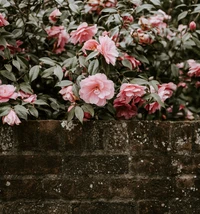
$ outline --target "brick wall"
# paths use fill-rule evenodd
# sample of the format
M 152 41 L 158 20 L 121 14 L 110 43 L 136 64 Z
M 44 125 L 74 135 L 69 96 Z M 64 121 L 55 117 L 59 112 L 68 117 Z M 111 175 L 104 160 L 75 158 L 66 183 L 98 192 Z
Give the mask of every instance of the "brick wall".
M 0 126 L 0 213 L 7 214 L 109 214 L 200 214 L 200 122 L 176 122 L 122 121 L 104 122 L 100 121 L 83 123 L 84 125 L 68 123 L 64 121 L 30 121 L 14 127 Z

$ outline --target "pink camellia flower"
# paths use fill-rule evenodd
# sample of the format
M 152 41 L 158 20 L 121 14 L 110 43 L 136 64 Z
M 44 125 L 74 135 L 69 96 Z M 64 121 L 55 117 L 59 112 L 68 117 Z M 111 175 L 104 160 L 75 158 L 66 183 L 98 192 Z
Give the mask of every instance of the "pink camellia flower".
M 66 31 L 64 27 L 65 26 L 54 26 L 50 28 L 48 28 L 46 29 L 47 35 L 48 33 L 48 38 L 55 38 L 56 40 L 55 44 L 54 42 L 54 47 L 53 51 L 56 53 L 60 53 L 66 49 L 64 47 L 67 42 L 68 44 L 69 39 L 69 35 Z
M 191 23 L 190 21 L 189 27 L 191 31 L 195 31 L 196 29 L 196 24 L 193 20 Z
M 123 21 L 123 25 L 125 28 L 129 26 L 127 25 L 131 25 L 129 24 L 133 23 L 134 19 L 133 16 L 129 15 L 126 15 L 122 17 Z
M 21 122 L 18 117 L 14 110 L 10 110 L 10 111 L 7 116 L 2 117 L 2 121 L 4 125 L 6 123 L 9 125 L 13 126 L 14 124 L 19 125 Z
M 137 84 L 135 84 L 125 83 L 121 85 L 119 94 L 117 96 L 120 101 L 124 101 L 125 103 L 129 103 L 132 99 L 136 99 L 138 97 L 142 97 L 145 93 L 146 86 L 145 88 L 145 86 L 141 86 Z
M 91 39 L 87 41 L 86 41 L 83 46 L 82 49 L 82 50 L 86 55 L 86 50 L 88 50 L 93 51 L 97 49 L 97 47 L 99 44 L 96 40 L 92 39 Z
M 71 37 L 70 40 L 74 45 L 78 43 L 82 44 L 82 43 L 91 39 L 92 39 L 92 37 L 96 34 L 98 29 L 97 28 L 96 24 L 92 26 L 87 26 L 89 25 L 85 22 L 84 22 L 76 29 L 78 30 L 73 30 L 70 34 Z
M 131 63 L 132 67 L 132 69 L 138 68 L 139 65 L 140 67 L 141 63 L 141 62 L 137 60 L 132 56 L 131 56 L 126 53 L 124 53 L 124 54 L 121 58 L 122 60 L 126 59 L 127 60 Z
M 53 24 L 56 23 L 57 20 L 59 16 L 63 15 L 62 14 L 59 9 L 55 9 L 50 15 L 49 17 L 49 21 Z
M 108 80 L 106 75 L 104 74 L 99 73 L 92 76 L 90 76 L 86 78 L 80 82 L 80 89 L 79 94 L 81 99 L 82 99 L 87 103 L 95 104 L 98 106 L 103 106 L 106 104 L 106 100 L 107 100 L 111 99 L 114 95 L 114 83 L 110 80 Z
M 155 113 L 156 111 L 161 109 L 161 105 L 157 102 L 152 102 L 154 103 L 147 104 L 145 107 L 146 110 L 148 110 L 148 113 L 151 114 Z
M 22 52 L 25 50 L 20 47 L 23 43 L 21 40 L 17 40 L 16 43 L 16 45 L 13 45 L 7 44 L 8 49 L 10 50 L 11 54 L 15 54 L 17 52 Z
M 189 65 L 189 70 L 188 74 L 187 72 L 188 76 L 193 77 L 193 76 L 198 77 L 200 76 L 200 63 L 198 63 L 194 60 L 190 59 L 192 60 L 189 60 L 187 61 Z
M 16 99 L 18 96 L 19 95 L 15 92 L 16 88 L 12 85 L 6 85 L 2 84 L 1 86 L 0 84 L 0 103 L 1 103 L 9 101 L 9 99 Z
M 36 94 L 32 94 L 26 93 L 22 91 L 19 91 L 18 93 L 18 97 L 22 97 L 20 98 L 25 102 L 30 103 L 34 103 L 37 99 L 37 95 Z
M 63 99 L 67 101 L 74 102 L 78 99 L 77 98 L 73 93 L 72 88 L 74 88 L 70 85 L 71 86 L 63 87 L 59 92 L 63 97 Z
M 7 26 L 9 23 L 5 18 L 1 12 L 0 14 L 0 27 Z
M 119 55 L 119 54 L 115 45 L 114 41 L 110 38 L 107 36 L 100 36 L 99 39 L 100 43 L 97 47 L 97 49 L 104 57 L 107 63 L 110 64 L 115 65 L 116 59 Z
M 139 43 L 144 45 L 148 44 L 152 44 L 153 43 L 153 39 L 149 34 L 145 33 L 146 32 L 141 29 L 137 29 L 137 31 L 132 34 L 133 37 L 138 40 Z
M 122 101 L 118 98 L 114 100 L 114 107 L 116 110 L 118 119 L 119 118 L 123 118 L 128 119 L 132 118 L 132 117 L 137 115 L 137 107 L 134 105 L 127 104 L 127 103 Z
M 171 83 L 166 83 L 158 86 L 158 94 L 163 102 L 167 99 L 171 97 L 173 93 L 177 88 L 177 87 L 174 83 L 170 82 Z

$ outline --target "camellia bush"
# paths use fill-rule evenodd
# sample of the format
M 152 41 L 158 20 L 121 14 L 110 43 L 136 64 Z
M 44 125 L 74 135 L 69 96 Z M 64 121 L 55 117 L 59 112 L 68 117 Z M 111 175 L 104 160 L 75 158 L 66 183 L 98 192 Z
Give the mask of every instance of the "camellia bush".
M 187 120 L 198 119 L 200 114 L 200 38 L 199 22 L 200 6 L 197 1 L 185 0 L 165 1 L 153 0 L 86 0 L 79 1 L 67 0 L 0 0 L 0 117 L 2 122 L 11 125 L 20 124 L 22 120 L 59 119 L 84 121 L 89 120 L 115 119 L 170 120 Z

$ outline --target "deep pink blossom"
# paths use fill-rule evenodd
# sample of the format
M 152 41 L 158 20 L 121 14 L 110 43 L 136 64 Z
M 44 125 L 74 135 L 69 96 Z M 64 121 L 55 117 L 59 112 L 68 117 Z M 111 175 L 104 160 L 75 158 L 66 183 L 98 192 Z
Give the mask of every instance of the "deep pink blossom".
M 97 47 L 97 49 L 104 57 L 107 63 L 110 64 L 115 65 L 116 61 L 116 59 L 119 55 L 118 51 L 117 50 L 116 46 L 113 40 L 106 35 L 107 36 L 100 36 L 99 39 L 100 43 Z
M 66 31 L 64 27 L 65 26 L 54 26 L 50 28 L 48 28 L 46 29 L 47 35 L 48 33 L 48 38 L 55 38 L 56 40 L 54 44 L 53 52 L 54 51 L 56 53 L 60 53 L 64 51 L 65 49 L 64 47 L 67 42 L 68 44 L 69 39 L 69 35 Z
M 12 85 L 7 85 L 3 84 L 1 85 L 0 86 L 0 103 L 6 102 L 10 100 L 8 99 L 16 99 L 18 96 L 19 95 L 15 92 L 16 88 Z
M 7 116 L 2 117 L 2 120 L 3 124 L 7 123 L 7 124 L 12 126 L 16 124 L 17 125 L 19 125 L 21 122 L 18 117 L 14 110 L 10 110 L 10 111 Z
M 91 39 L 92 39 L 92 38 L 97 32 L 97 28 L 96 24 L 92 26 L 87 26 L 89 25 L 85 22 L 84 22 L 76 29 L 78 30 L 73 30 L 70 34 L 71 37 L 70 40 L 74 45 L 78 43 L 82 44 L 82 43 Z
M 132 117 L 137 115 L 137 107 L 135 105 L 131 105 L 127 103 L 122 101 L 118 98 L 114 100 L 114 108 L 116 109 L 117 115 L 115 115 L 119 118 L 123 118 L 128 119 L 132 118 Z
M 72 88 L 74 88 L 70 85 L 71 86 L 63 87 L 59 92 L 63 97 L 63 99 L 67 101 L 74 102 L 78 99 L 77 98 L 73 93 Z
M 62 14 L 59 9 L 55 9 L 50 15 L 49 17 L 49 21 L 53 24 L 56 23 L 57 20 L 59 16 L 63 15 Z
M 9 23 L 5 18 L 1 12 L 0 14 L 0 27 L 7 26 Z
M 191 31 L 195 31 L 196 29 L 196 24 L 193 20 L 191 23 L 190 21 L 189 27 Z
M 137 84 L 135 84 L 125 83 L 121 85 L 119 94 L 117 96 L 120 101 L 124 101 L 125 103 L 129 103 L 132 99 L 136 99 L 137 97 L 141 97 L 146 93 L 145 91 L 146 87 L 145 86 L 141 86 Z
M 99 73 L 92 76 L 90 76 L 86 78 L 80 82 L 80 89 L 79 94 L 81 99 L 82 99 L 87 103 L 95 104 L 98 106 L 103 106 L 106 104 L 106 100 L 107 100 L 111 99 L 114 95 L 114 83 L 110 80 L 108 80 L 106 75 L 104 74 Z
M 141 44 L 145 45 L 147 44 L 151 44 L 153 43 L 153 39 L 152 36 L 151 36 L 147 33 L 141 29 L 140 28 L 138 29 L 134 32 L 132 34 L 135 39 Z

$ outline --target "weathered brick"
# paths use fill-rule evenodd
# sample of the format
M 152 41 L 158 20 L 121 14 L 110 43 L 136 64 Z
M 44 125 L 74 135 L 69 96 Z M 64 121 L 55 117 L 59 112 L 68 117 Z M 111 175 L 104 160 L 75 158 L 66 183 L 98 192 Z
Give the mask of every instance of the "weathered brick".
M 15 133 L 16 131 L 17 138 L 19 143 L 18 147 L 19 151 L 41 151 L 39 152 L 57 151 L 61 150 L 63 143 L 64 139 L 62 133 L 61 134 L 60 122 L 58 121 L 27 121 L 29 122 L 24 122 L 17 127 Z
M 140 201 L 138 202 L 139 206 L 138 210 L 139 210 L 138 214 L 165 214 L 169 213 L 169 211 L 168 202 L 166 201 L 153 201 L 155 200 L 150 201 L 144 200 L 146 201 Z
M 105 179 L 91 178 L 86 178 L 88 177 L 84 178 L 64 179 L 54 180 L 44 180 L 43 183 L 44 188 L 45 192 L 45 198 L 52 199 L 66 199 L 70 200 L 75 199 L 91 199 L 106 198 L 110 198 L 111 194 L 109 188 L 109 181 Z
M 70 212 L 70 208 L 69 204 L 58 201 L 52 202 L 26 202 L 22 201 L 24 202 L 17 202 L 5 203 L 2 213 L 3 214 L 55 214 L 71 214 Z
M 64 174 L 69 175 L 80 175 L 97 174 L 95 175 L 102 174 L 127 174 L 128 172 L 128 157 L 124 155 L 118 155 L 106 156 L 102 155 L 96 156 L 93 155 L 89 156 L 66 156 L 65 159 L 64 166 L 63 171 L 64 169 Z
M 192 151 L 192 145 L 194 141 L 194 133 L 195 135 L 194 128 L 194 124 L 190 122 L 185 122 L 186 121 L 182 122 L 176 122 L 174 126 L 173 124 L 171 135 L 171 140 L 174 154 L 175 153 L 183 154 L 187 153 L 191 153 Z
M 128 131 L 130 139 L 130 151 L 133 153 L 142 153 L 165 154 L 171 151 L 170 132 L 170 122 L 165 122 L 161 123 L 156 121 L 131 121 L 128 125 Z
M 0 175 L 36 175 L 43 174 L 41 175 L 48 174 L 57 174 L 61 173 L 61 166 L 62 160 L 60 156 L 34 155 L 11 155 L 7 156 L 0 156 L 0 161 L 1 165 L 0 170 Z
M 110 203 L 102 202 L 99 202 L 95 203 L 76 203 L 72 204 L 72 214 L 103 214 L 107 213 L 112 214 L 136 214 L 136 204 L 133 202 L 125 203 L 127 202 Z
M 199 121 L 195 121 L 194 124 L 194 130 L 195 128 L 194 133 L 194 137 L 193 148 L 193 152 L 195 153 L 199 153 L 200 151 L 200 123 Z
M 129 136 L 127 130 L 128 126 L 126 122 L 121 121 L 116 123 L 115 121 L 112 121 L 108 122 L 100 123 L 101 125 L 101 130 L 103 130 L 102 135 L 102 140 L 103 140 L 106 151 L 112 152 L 113 153 L 118 152 L 122 154 L 123 153 L 127 151 L 129 151 Z
M 17 138 L 18 137 L 14 136 L 14 129 L 16 128 L 12 127 L 11 127 L 7 125 L 3 125 L 5 126 L 0 126 L 0 154 L 6 154 L 8 152 L 16 152 L 17 142 Z
M 182 200 L 183 199 L 177 200 L 179 199 L 174 200 L 169 203 L 170 209 L 170 214 L 172 213 L 173 214 L 199 214 L 200 212 L 200 199 L 198 198 L 188 198 L 190 199 L 186 199 Z
M 175 181 L 176 180 L 175 194 L 177 198 L 196 198 L 194 197 L 200 198 L 200 179 L 196 177 L 198 176 L 188 175 L 182 175 L 184 176 L 176 177 Z
M 3 201 L 9 201 L 23 199 L 34 199 L 39 200 L 43 198 L 43 192 L 41 180 L 37 179 L 21 179 L 15 180 L 8 179 L 4 180 L 0 180 L 0 191 L 1 189 L 0 195 Z
M 137 197 L 138 193 L 138 189 L 137 184 L 138 186 L 138 181 L 137 181 L 132 178 L 117 178 L 115 179 L 111 179 L 110 182 L 110 187 L 109 187 L 111 194 L 111 195 L 114 199 L 116 197 L 121 199 L 121 198 L 125 199 L 126 198 L 130 198 L 135 199 Z
M 153 179 L 147 178 L 145 179 L 141 179 L 138 181 L 137 188 L 138 188 L 137 191 L 136 199 L 142 199 L 151 200 L 155 199 L 160 200 L 158 199 L 163 198 L 168 199 L 173 197 L 174 191 L 174 185 L 172 180 L 164 178 L 160 179 Z
M 155 156 L 149 155 L 151 156 L 143 155 L 136 155 L 132 156 L 130 161 L 131 165 L 131 172 L 133 175 L 137 175 L 154 176 L 159 175 L 163 176 L 170 175 L 172 174 L 171 157 L 168 155 L 163 156 L 153 155 Z

